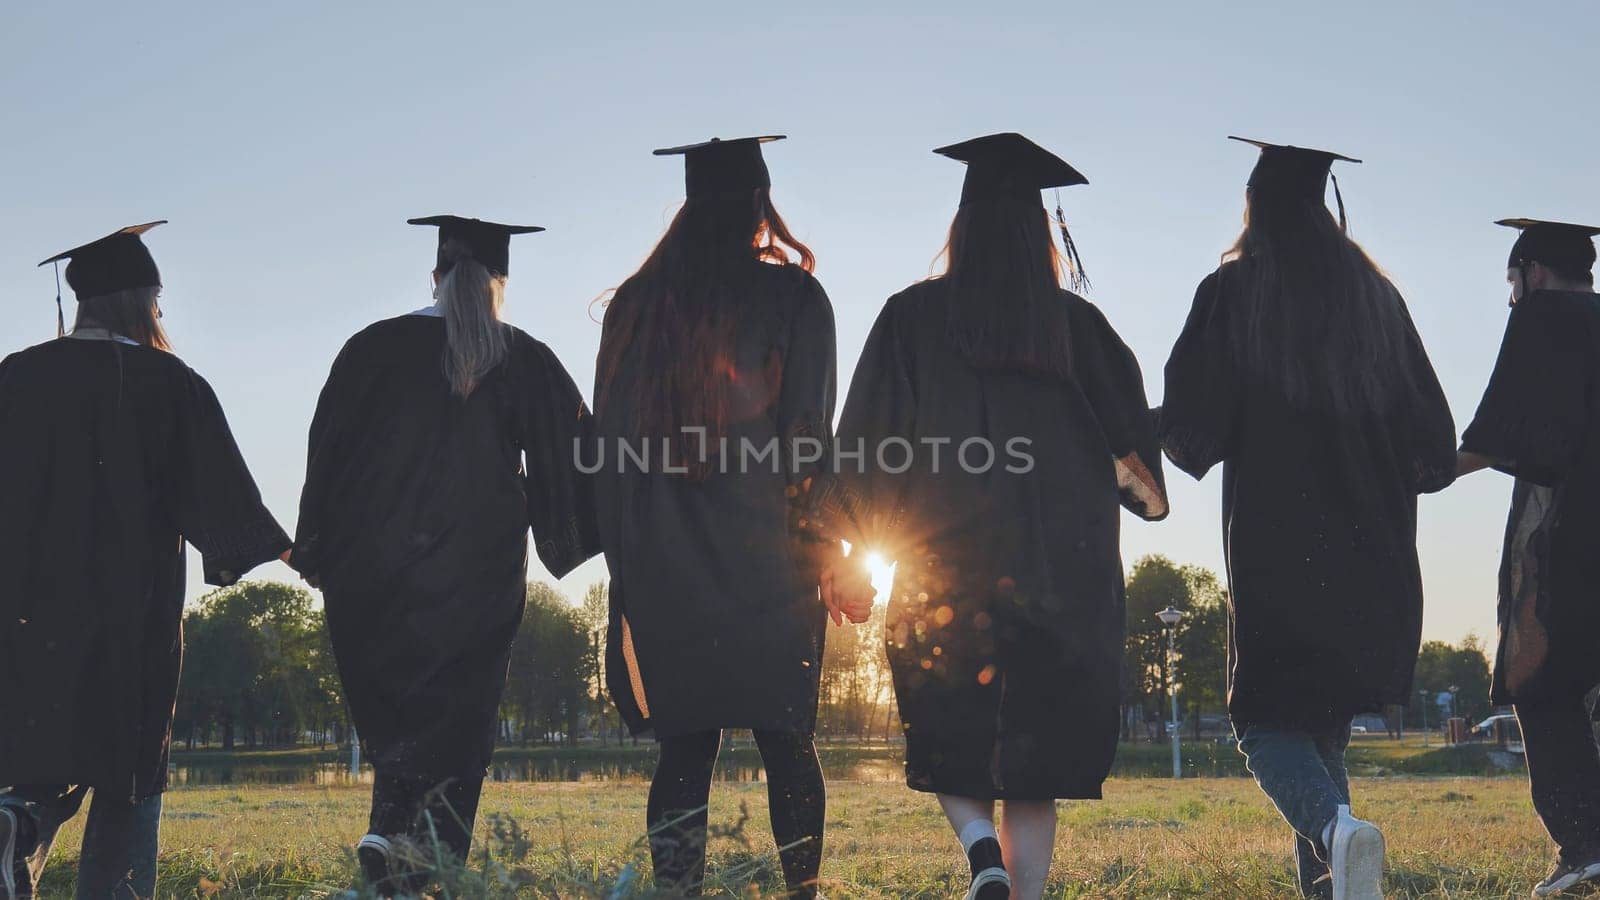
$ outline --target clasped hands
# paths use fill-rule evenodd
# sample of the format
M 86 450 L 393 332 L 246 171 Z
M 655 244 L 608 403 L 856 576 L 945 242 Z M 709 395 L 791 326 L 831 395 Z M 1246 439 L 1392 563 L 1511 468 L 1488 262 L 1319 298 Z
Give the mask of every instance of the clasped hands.
M 840 551 L 826 562 L 822 568 L 819 587 L 822 599 L 834 624 L 842 625 L 845 619 L 857 625 L 867 622 L 870 617 L 876 590 L 872 585 L 871 576 L 864 562 L 865 554 L 859 551 L 846 556 Z

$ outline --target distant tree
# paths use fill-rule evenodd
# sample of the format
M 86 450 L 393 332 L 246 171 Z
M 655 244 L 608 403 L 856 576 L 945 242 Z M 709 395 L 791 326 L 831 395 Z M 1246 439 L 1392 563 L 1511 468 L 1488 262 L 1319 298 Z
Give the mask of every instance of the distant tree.
M 1124 725 L 1129 709 L 1137 710 L 1137 718 L 1160 717 L 1167 685 L 1165 662 L 1167 647 L 1166 630 L 1155 614 L 1170 605 L 1182 609 L 1190 604 L 1190 584 L 1183 571 L 1165 556 L 1149 555 L 1135 561 L 1125 586 L 1127 623 L 1123 678 Z
M 1418 728 L 1423 722 L 1423 701 L 1427 703 L 1426 720 L 1430 728 L 1438 727 L 1447 711 L 1436 704 L 1437 696 L 1453 687 L 1458 688 L 1455 699 L 1456 714 L 1475 721 L 1491 713 L 1490 699 L 1491 669 L 1481 641 L 1476 635 L 1470 634 L 1455 647 L 1437 640 L 1423 643 L 1418 656 L 1413 687 L 1407 706 L 1407 718 Z
M 1187 565 L 1181 568 L 1189 594 L 1177 635 L 1178 658 L 1176 666 L 1181 700 L 1192 723 L 1195 737 L 1201 737 L 1201 710 L 1224 710 L 1226 702 L 1228 608 L 1226 590 L 1212 571 L 1197 566 Z
M 306 728 L 328 718 L 331 710 L 341 708 L 336 679 L 328 678 L 333 662 L 320 612 L 312 609 L 312 594 L 298 586 L 276 582 L 246 581 L 206 594 L 185 617 L 187 654 L 175 718 L 182 724 L 192 744 L 196 730 L 220 729 L 223 748 L 232 750 L 241 733 L 249 744 L 296 744 Z
M 547 584 L 530 582 L 527 591 L 527 605 L 513 646 L 502 710 L 517 721 L 523 744 L 535 739 L 546 740 L 559 732 L 567 743 L 575 740 L 590 702 L 589 639 L 579 610 L 573 607 L 560 592 Z

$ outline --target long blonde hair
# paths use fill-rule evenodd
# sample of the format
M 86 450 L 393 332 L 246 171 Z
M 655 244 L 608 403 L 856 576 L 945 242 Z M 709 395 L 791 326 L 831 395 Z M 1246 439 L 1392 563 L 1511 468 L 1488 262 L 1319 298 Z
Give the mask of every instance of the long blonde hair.
M 508 352 L 508 330 L 500 318 L 504 297 L 505 277 L 491 272 L 482 263 L 468 255 L 466 245 L 453 241 L 445 246 L 447 257 L 453 257 L 453 264 L 447 272 L 436 278 L 435 297 L 446 326 L 446 349 L 442 363 L 444 372 L 455 394 L 464 398 L 470 396 L 485 376 L 504 360 Z

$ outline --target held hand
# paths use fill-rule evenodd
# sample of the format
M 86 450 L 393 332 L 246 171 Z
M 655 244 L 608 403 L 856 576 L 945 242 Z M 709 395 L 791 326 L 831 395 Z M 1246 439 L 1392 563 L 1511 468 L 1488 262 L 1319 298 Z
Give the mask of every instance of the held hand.
M 821 583 L 824 602 L 835 625 L 842 625 L 845 618 L 853 624 L 862 624 L 869 620 L 876 591 L 872 585 L 870 575 L 865 568 L 847 558 L 842 558 L 828 564 L 823 570 Z

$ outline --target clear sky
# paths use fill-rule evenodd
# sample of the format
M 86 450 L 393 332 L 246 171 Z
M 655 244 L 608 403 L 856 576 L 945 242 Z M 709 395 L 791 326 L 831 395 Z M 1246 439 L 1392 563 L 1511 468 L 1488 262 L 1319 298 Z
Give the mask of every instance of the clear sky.
M 1600 221 L 1594 48 L 1600 45 L 1600 8 L 1592 3 L 1008 3 L 798 4 L 323 3 L 9 3 L 0 15 L 0 350 L 14 350 L 54 335 L 53 279 L 36 261 L 129 223 L 171 219 L 146 238 L 163 270 L 165 322 L 182 357 L 214 383 L 272 510 L 291 528 L 303 469 L 306 426 L 328 366 L 344 339 L 367 323 L 427 304 L 435 230 L 405 226 L 406 217 L 448 212 L 549 227 L 514 243 L 508 319 L 550 344 L 588 394 L 599 333 L 589 304 L 641 262 L 683 195 L 680 160 L 652 158 L 652 147 L 774 131 L 792 139 L 767 148 L 778 208 L 819 257 L 818 274 L 837 308 L 841 377 L 847 379 L 877 308 L 888 295 L 928 273 L 958 198 L 962 169 L 929 148 L 987 132 L 1019 130 L 1075 163 L 1093 183 L 1062 193 L 1100 305 L 1141 359 L 1152 403 L 1159 402 L 1161 368 L 1198 283 L 1236 233 L 1252 149 L 1223 139 L 1233 133 L 1338 151 L 1367 161 L 1340 171 L 1354 234 L 1401 285 L 1463 428 L 1485 383 L 1505 319 L 1504 262 L 1513 234 L 1490 223 L 1507 216 Z M 1421 504 L 1427 637 L 1493 636 L 1496 569 L 1510 481 L 1483 473 Z M 1152 551 L 1221 569 L 1219 477 L 1197 484 L 1170 470 L 1174 514 L 1158 526 L 1126 520 L 1124 560 Z M 596 559 L 562 582 L 571 597 L 605 573 Z M 292 578 L 277 562 L 256 576 Z

